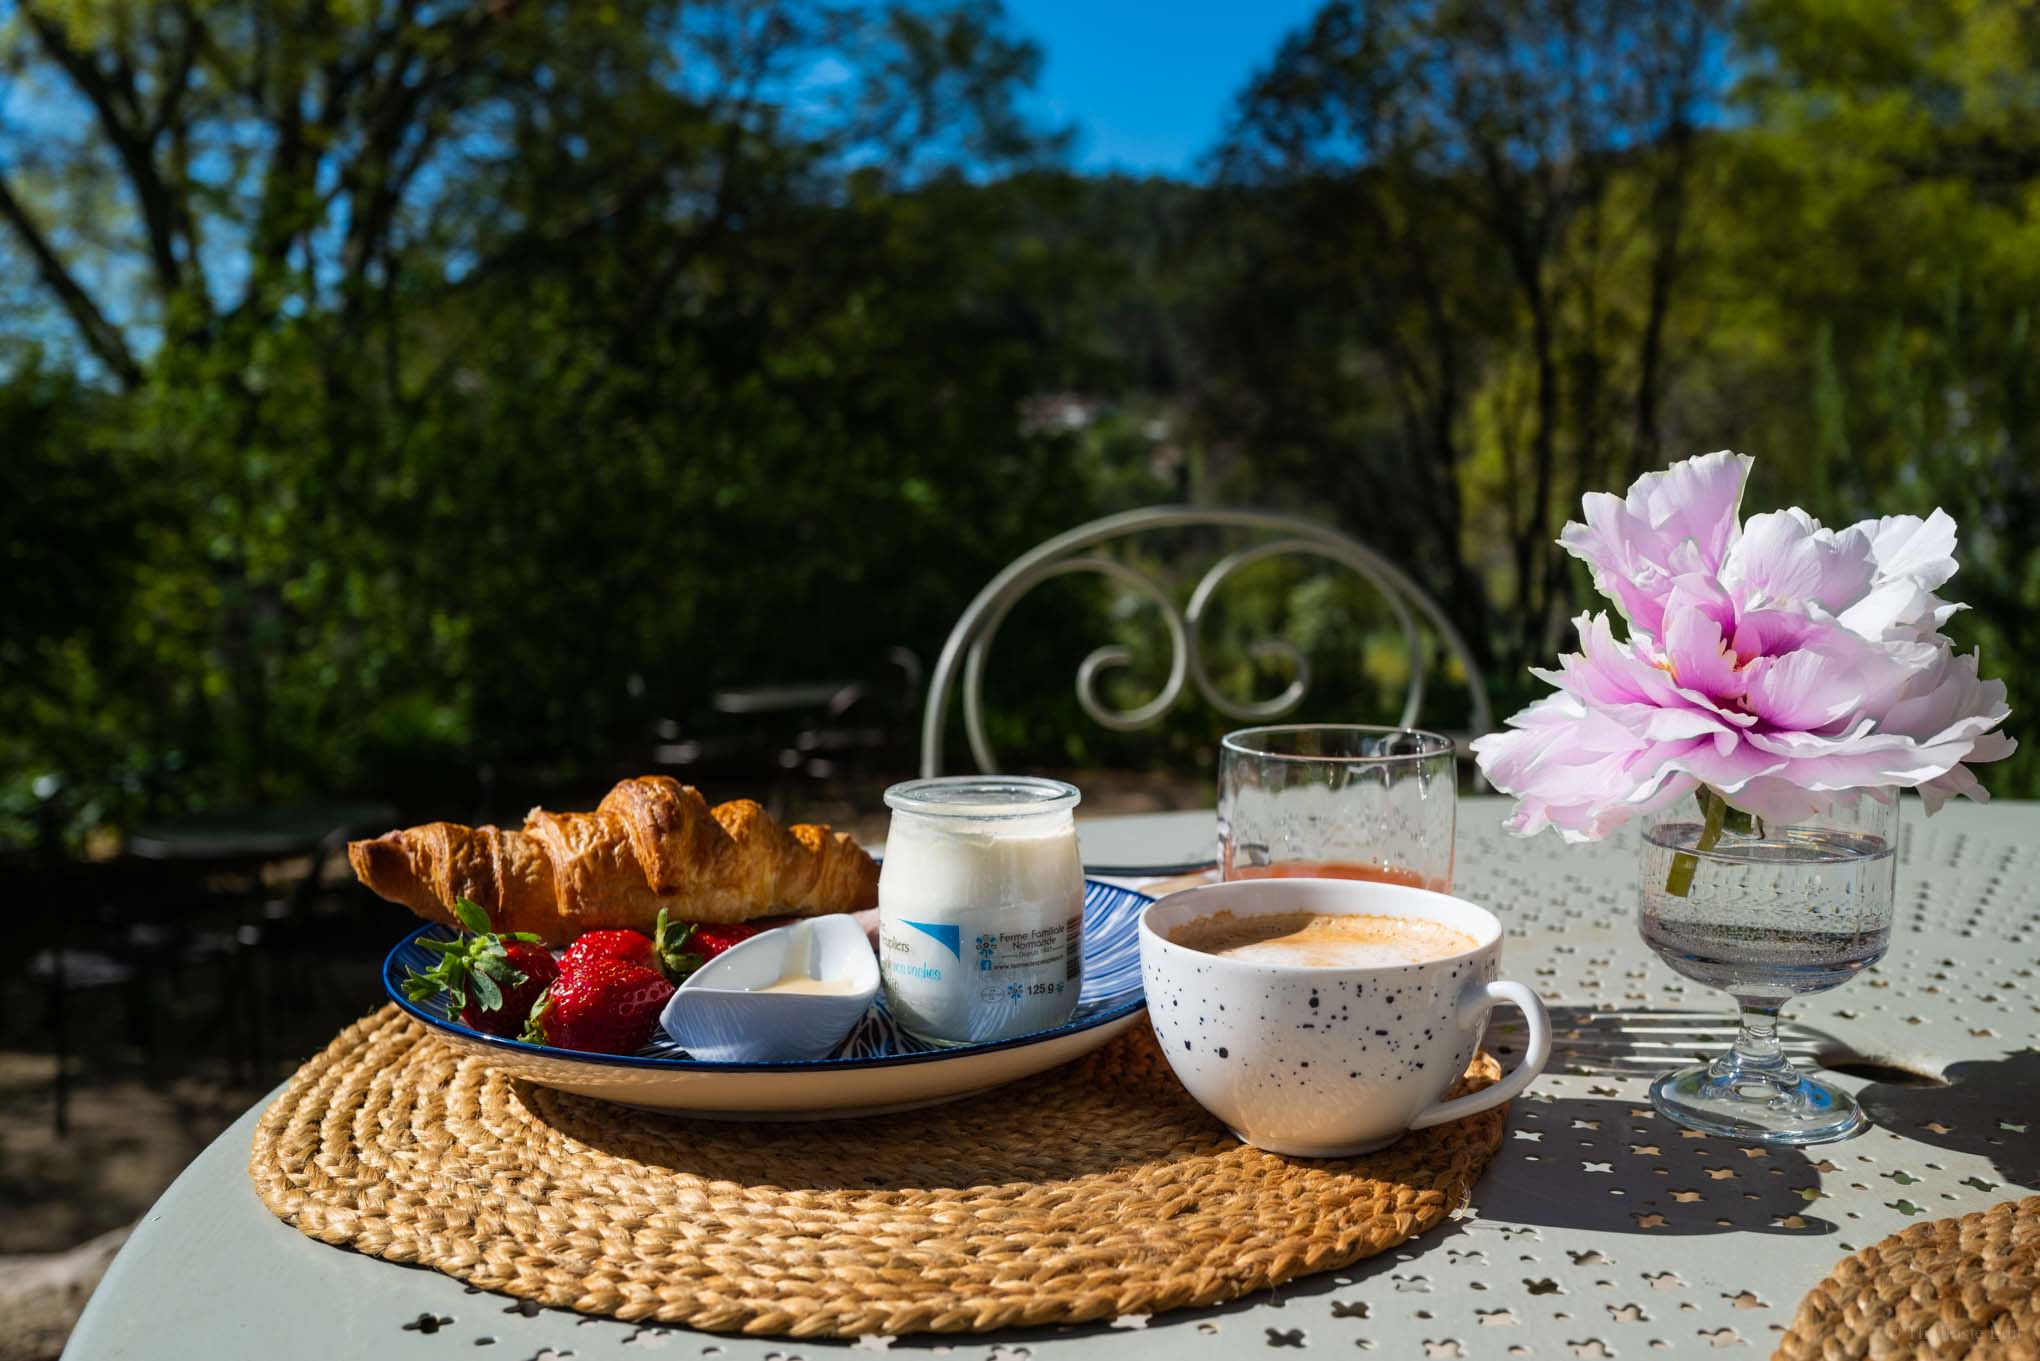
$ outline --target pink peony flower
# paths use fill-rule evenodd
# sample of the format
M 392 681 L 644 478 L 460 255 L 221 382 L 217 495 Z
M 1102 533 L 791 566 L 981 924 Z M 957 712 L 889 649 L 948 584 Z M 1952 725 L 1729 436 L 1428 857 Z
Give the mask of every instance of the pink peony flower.
M 1598 492 L 1584 498 L 1585 524 L 1567 524 L 1559 543 L 1590 566 L 1596 587 L 1629 621 L 1629 639 L 1618 642 L 1604 612 L 1577 619 L 1582 651 L 1561 658 L 1558 672 L 1536 671 L 1558 689 L 1472 744 L 1486 778 L 1519 801 L 1509 826 L 1528 835 L 1553 825 L 1569 840 L 1597 839 L 1632 817 L 1670 805 L 1704 784 L 1744 811 L 1781 823 L 1804 819 L 1841 792 L 1894 786 L 1918 788 L 1930 813 L 1952 796 L 1988 797 L 1966 764 L 2002 759 L 2016 747 L 1997 727 L 2009 713 L 2002 682 L 1980 680 L 1975 655 L 1957 655 L 1940 628 L 1959 607 L 1933 594 L 1954 574 L 1955 523 L 1939 509 L 1925 519 L 1899 515 L 1831 531 L 1796 508 L 1738 519 L 1741 495 L 1752 458 L 1724 450 L 1640 477 L 1624 498 Z

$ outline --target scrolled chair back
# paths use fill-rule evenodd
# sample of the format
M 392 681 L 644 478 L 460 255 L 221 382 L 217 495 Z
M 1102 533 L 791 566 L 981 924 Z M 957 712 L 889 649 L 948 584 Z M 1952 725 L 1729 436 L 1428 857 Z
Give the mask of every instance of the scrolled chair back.
M 1134 653 L 1122 643 L 1099 646 L 1083 658 L 1075 675 L 1076 697 L 1087 716 L 1106 729 L 1126 733 L 1154 725 L 1192 689 L 1217 712 L 1243 723 L 1269 723 L 1292 713 L 1305 701 L 1313 682 L 1308 658 L 1293 642 L 1270 636 L 1247 644 L 1249 656 L 1287 661 L 1294 675 L 1282 692 L 1265 700 L 1237 699 L 1218 689 L 1205 662 L 1200 627 L 1223 584 L 1248 566 L 1281 557 L 1316 557 L 1348 569 L 1369 583 L 1384 602 L 1406 644 L 1410 671 L 1398 725 L 1416 726 L 1425 696 L 1427 669 L 1422 625 L 1427 625 L 1465 672 L 1475 734 L 1492 728 L 1492 710 L 1475 659 L 1455 626 L 1434 599 L 1393 562 L 1347 533 L 1298 516 L 1253 509 L 1157 506 L 1102 517 L 1057 535 L 1014 560 L 981 589 L 953 626 L 930 678 L 922 722 L 921 770 L 924 777 L 941 774 L 947 714 L 954 691 L 961 690 L 965 732 L 973 760 L 982 773 L 1000 769 L 984 723 L 983 678 L 991 646 L 1011 609 L 1039 585 L 1057 577 L 1086 574 L 1102 577 L 1149 601 L 1158 611 L 1169 642 L 1169 672 L 1157 694 L 1130 709 L 1110 706 L 1097 693 L 1100 675 L 1131 662 Z M 1181 609 L 1161 582 L 1130 564 L 1097 552 L 1109 543 L 1182 527 L 1246 530 L 1257 539 L 1224 555 L 1203 572 Z

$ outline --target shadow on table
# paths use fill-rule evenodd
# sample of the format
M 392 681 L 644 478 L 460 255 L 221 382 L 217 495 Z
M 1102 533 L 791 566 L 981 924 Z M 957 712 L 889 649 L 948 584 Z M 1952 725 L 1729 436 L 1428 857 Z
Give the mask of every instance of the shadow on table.
M 1137 1331 L 1208 1333 L 1224 1327 L 1231 1345 L 1243 1349 L 1303 1347 L 1309 1330 L 1325 1317 L 1363 1319 L 1382 1312 L 1393 1297 L 1455 1289 L 1470 1278 L 1489 1283 L 1519 1275 L 1532 1294 L 1547 1292 L 1566 1270 L 1601 1260 L 1596 1237 L 1606 1242 L 1606 1257 L 1625 1256 L 1648 1237 L 1742 1233 L 1823 1236 L 1837 1232 L 1836 1224 L 1813 1213 L 1826 1161 L 1798 1150 L 1761 1149 L 1718 1138 L 1691 1137 L 1647 1106 L 1612 1096 L 1519 1101 L 1511 1107 L 1501 1147 L 1473 1193 L 1474 1213 L 1352 1266 L 1313 1274 L 1224 1304 L 1115 1320 L 1003 1330 L 983 1338 L 948 1333 L 891 1339 L 889 1349 L 899 1354 L 995 1345 L 1006 1355 L 1056 1341 L 1111 1338 Z M 1045 1155 L 1067 1176 L 1075 1165 L 1099 1159 L 1099 1151 L 1073 1148 Z M 1587 1236 L 1585 1247 L 1557 1249 L 1543 1239 L 1546 1229 L 1575 1229 Z M 850 1351 L 850 1344 L 806 1341 L 801 1353 Z M 1254 1317 L 1252 1331 L 1238 1336 L 1235 1317 L 1249 1310 L 1273 1310 Z M 987 1174 L 965 1156 L 949 1173 Z M 1291 1316 L 1281 1312 L 1292 1303 L 1315 1302 Z
M 1800 1150 L 1760 1148 L 1687 1132 L 1612 1087 L 1592 1087 L 1588 1098 L 1521 1099 L 1511 1106 L 1501 1147 L 1473 1193 L 1474 1215 L 1347 1268 L 1312 1275 L 1226 1304 L 1134 1319 L 1000 1331 L 997 1342 L 1008 1349 L 1055 1339 L 1108 1337 L 1134 1328 L 1207 1330 L 1230 1314 L 1330 1296 L 1333 1316 L 1365 1318 L 1373 1295 L 1449 1288 L 1466 1273 L 1450 1269 L 1471 1259 L 1484 1273 L 1523 1274 L 1532 1292 L 1565 1263 L 1543 1261 L 1542 1228 L 1578 1230 L 1588 1245 L 1569 1253 L 1577 1266 L 1596 1261 L 1594 1242 L 1623 1240 L 1625 1253 L 1652 1236 L 1747 1234 L 1818 1237 L 1837 1233 L 1836 1224 L 1816 1214 L 1822 1175 L 1833 1166 Z M 710 1158 L 689 1168 L 699 1175 L 739 1181 L 796 1178 L 804 1187 L 890 1190 L 1072 1178 L 1185 1157 L 1180 1126 L 1164 1119 L 1151 1128 L 1127 1127 L 1115 1141 L 1047 1140 L 1019 1147 L 1009 1138 L 1013 1105 L 1030 1099 L 1031 1085 L 1018 1083 L 995 1100 L 950 1108 L 959 1129 L 939 1147 L 919 1147 L 893 1167 L 847 1158 L 832 1130 L 807 1126 L 756 1126 L 741 1148 L 690 1151 Z M 635 1158 L 648 1156 L 639 1136 L 671 1122 L 647 1113 L 643 1129 L 613 1119 L 582 1125 L 570 1100 L 551 1112 L 566 1134 L 596 1148 L 626 1143 Z M 1256 1318 L 1247 1345 L 1299 1346 L 1304 1317 L 1288 1325 Z M 916 1115 L 857 1122 L 866 1136 L 898 1121 L 902 1149 L 917 1137 Z M 896 1352 L 959 1346 L 957 1335 L 895 1339 Z M 1564 1028 L 1590 1030 L 1597 1022 L 1568 1016 Z
M 997 1334 L 1006 1348 L 1058 1339 L 1109 1336 L 1131 1325 L 1153 1330 L 1206 1330 L 1233 1314 L 1328 1297 L 1333 1317 L 1366 1319 L 1396 1295 L 1458 1288 L 1458 1282 L 1519 1277 L 1534 1295 L 1572 1268 L 1602 1260 L 1596 1238 L 1607 1244 L 1606 1257 L 1627 1256 L 1641 1239 L 1694 1235 L 1826 1236 L 1838 1232 L 1835 1223 L 1814 1213 L 1824 1168 L 1817 1150 L 1765 1149 L 1711 1137 L 1691 1137 L 1647 1106 L 1619 1099 L 1520 1100 L 1511 1107 L 1503 1144 L 1473 1193 L 1474 1214 L 1347 1268 L 1307 1276 L 1224 1305 L 1178 1311 L 1144 1320 L 1019 1330 Z M 1303 1347 L 1305 1329 L 1323 1319 L 1320 1305 L 1287 1322 L 1280 1316 L 1255 1318 L 1256 1331 L 1233 1342 L 1244 1349 Z M 1558 1250 L 1543 1241 L 1543 1229 L 1570 1229 L 1586 1235 L 1586 1247 Z M 898 1352 L 956 1346 L 958 1338 L 902 1337 L 891 1345 Z M 1461 1265 L 1471 1261 L 1480 1274 L 1469 1279 Z
M 1554 1004 L 1547 1009 L 1554 1038 L 1547 1071 L 1558 1074 L 1652 1078 L 1664 1071 L 1715 1057 L 1733 1046 L 1739 1026 L 1734 1013 Z M 1905 1076 L 1897 1071 L 1868 1064 L 1839 1039 L 1823 1031 L 1788 1020 L 1779 1025 L 1779 1041 L 1790 1060 L 1803 1067 L 1840 1065 L 1863 1076 Z M 1508 1068 L 1519 1058 L 1528 1035 L 1520 1013 L 1496 1011 L 1483 1043 Z
M 1824 1168 L 1817 1154 L 1789 1148 L 1765 1148 L 1687 1131 L 1658 1115 L 1648 1103 L 1615 1099 L 1520 1100 L 1511 1110 L 1504 1145 L 1474 1194 L 1481 1219 L 1509 1224 L 1573 1229 L 1590 1234 L 1660 1236 L 1737 1233 L 1805 1236 L 1834 1233 L 1837 1226 L 1814 1213 Z
M 1859 1103 L 1874 1123 L 1916 1141 L 1989 1160 L 2002 1180 L 2027 1189 L 2040 1189 L 2040 1050 L 2029 1049 L 1991 1060 L 1967 1060 L 1948 1065 L 1941 1076 L 1945 1085 L 1926 1086 L 1873 1082 L 1857 1093 Z

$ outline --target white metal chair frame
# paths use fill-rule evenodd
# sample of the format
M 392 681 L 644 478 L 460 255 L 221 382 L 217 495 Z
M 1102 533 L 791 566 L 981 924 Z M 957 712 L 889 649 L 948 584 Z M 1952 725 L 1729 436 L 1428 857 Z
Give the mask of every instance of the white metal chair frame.
M 1092 720 L 1111 731 L 1136 731 L 1158 722 L 1181 698 L 1187 681 L 1207 703 L 1228 717 L 1252 724 L 1277 720 L 1296 710 L 1308 693 L 1311 677 L 1307 659 L 1296 645 L 1275 637 L 1250 643 L 1250 656 L 1287 660 L 1296 672 L 1288 687 L 1270 700 L 1240 701 L 1220 693 L 1208 673 L 1200 644 L 1200 624 L 1218 589 L 1237 571 L 1270 558 L 1294 555 L 1324 558 L 1358 573 L 1383 597 L 1403 635 L 1410 655 L 1410 681 L 1398 726 L 1414 726 L 1421 708 L 1426 684 L 1425 646 L 1415 616 L 1421 615 L 1465 671 L 1471 696 L 1473 731 L 1484 734 L 1493 727 L 1488 695 L 1471 651 L 1439 605 L 1394 563 L 1346 533 L 1299 517 L 1261 510 L 1158 506 L 1103 517 L 1055 536 L 1013 561 L 978 593 L 955 624 L 934 667 L 923 715 L 921 773 L 927 777 L 941 773 L 946 712 L 960 674 L 965 729 L 972 755 L 981 773 L 997 772 L 999 766 L 983 723 L 982 680 L 991 645 L 1013 606 L 1041 583 L 1055 577 L 1089 572 L 1113 580 L 1155 604 L 1170 639 L 1170 673 L 1155 698 L 1127 710 L 1110 708 L 1095 693 L 1099 673 L 1130 663 L 1133 651 L 1119 643 L 1098 647 L 1081 661 L 1075 680 L 1077 700 Z M 1160 583 L 1121 561 L 1087 551 L 1119 538 L 1178 527 L 1230 527 L 1281 536 L 1234 550 L 1207 569 L 1180 610 Z

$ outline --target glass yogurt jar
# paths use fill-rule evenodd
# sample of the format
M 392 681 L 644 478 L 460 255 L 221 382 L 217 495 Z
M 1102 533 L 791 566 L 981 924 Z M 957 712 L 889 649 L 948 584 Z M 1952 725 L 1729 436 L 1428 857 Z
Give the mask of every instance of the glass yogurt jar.
M 884 796 L 892 812 L 879 883 L 881 973 L 889 1010 L 904 1030 L 942 1046 L 986 1042 L 1057 1026 L 1071 1018 L 1080 991 L 1084 881 L 1072 815 L 1080 791 L 1062 782 L 1031 777 L 971 776 L 922 779 L 892 786 Z

